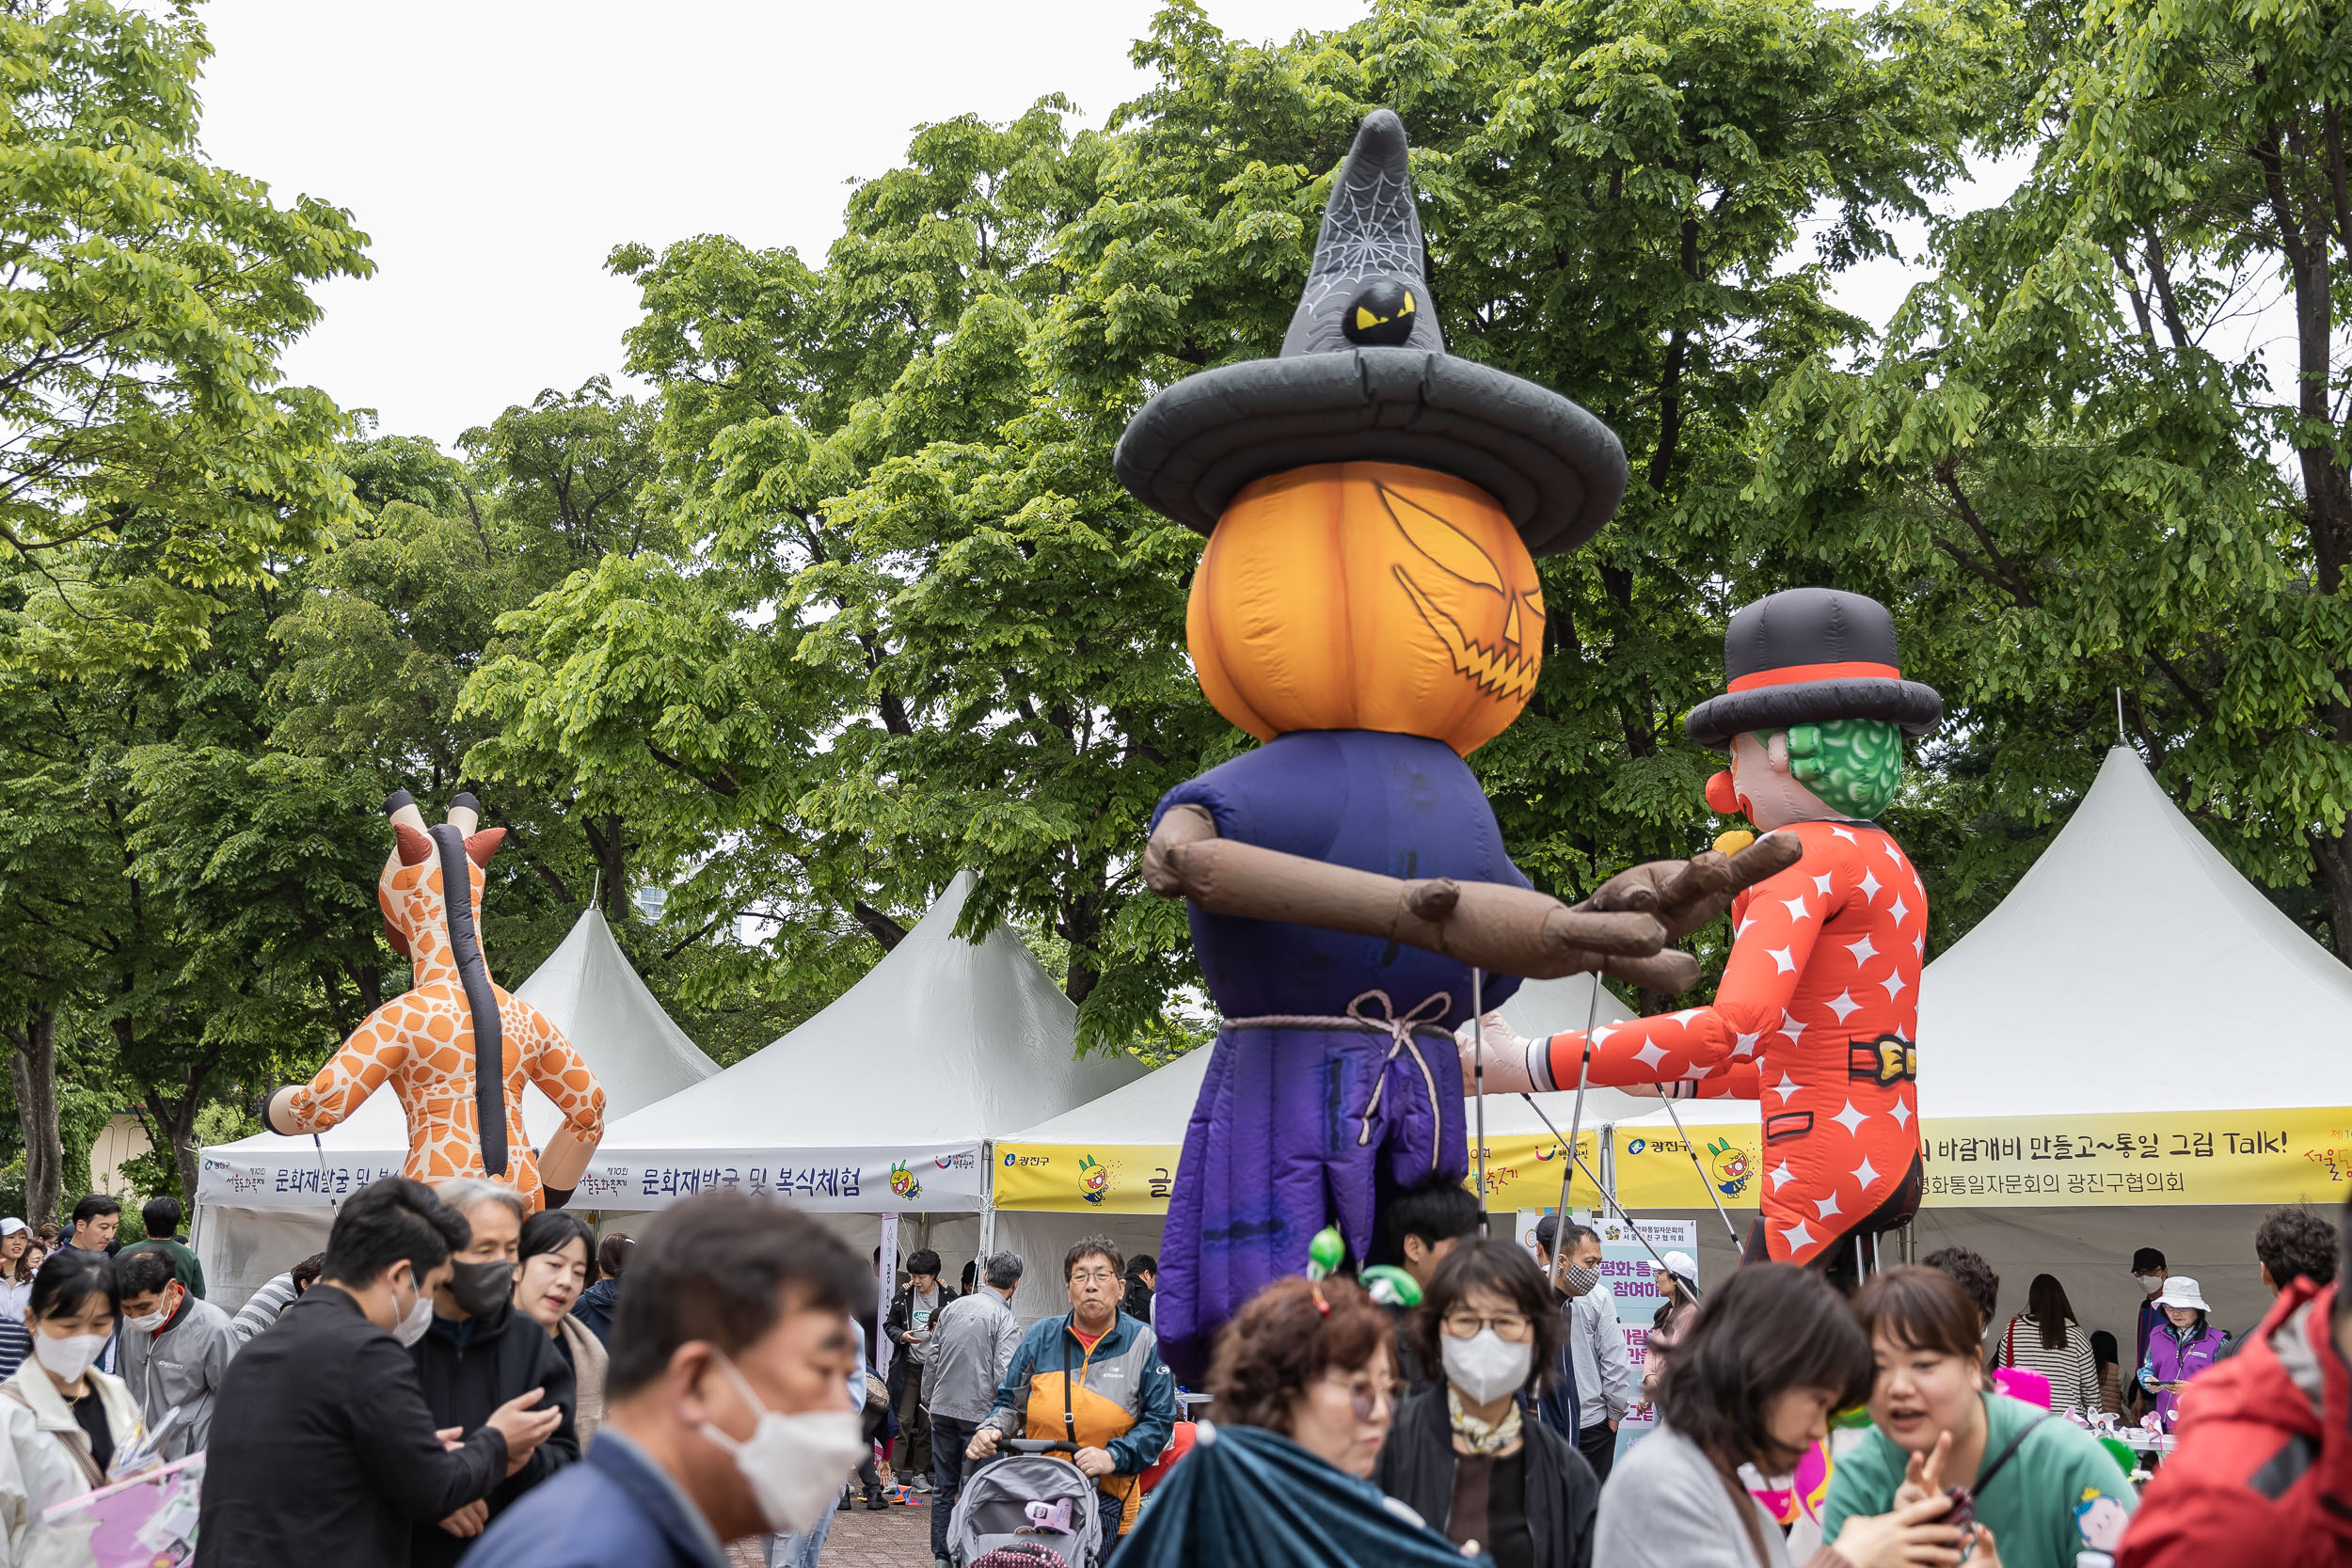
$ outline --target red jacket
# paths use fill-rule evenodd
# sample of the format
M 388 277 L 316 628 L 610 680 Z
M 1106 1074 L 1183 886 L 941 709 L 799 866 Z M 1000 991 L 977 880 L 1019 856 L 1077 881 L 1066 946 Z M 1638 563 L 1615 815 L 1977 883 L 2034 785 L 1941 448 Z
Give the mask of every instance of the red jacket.
M 2352 1375 L 2331 1335 L 2335 1289 L 2302 1280 L 2282 1294 L 2238 1355 L 2200 1375 L 2183 1395 L 2179 1449 L 2157 1469 L 2122 1544 L 2119 1568 L 2227 1568 L 2239 1563 L 2287 1568 L 2352 1562 Z

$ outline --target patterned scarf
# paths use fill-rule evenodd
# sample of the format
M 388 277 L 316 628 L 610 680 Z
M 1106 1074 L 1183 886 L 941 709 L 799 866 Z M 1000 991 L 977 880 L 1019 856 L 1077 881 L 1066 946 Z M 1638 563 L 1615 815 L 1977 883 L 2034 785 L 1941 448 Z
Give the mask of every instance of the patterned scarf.
M 1448 1386 L 1447 1402 L 1452 1432 L 1465 1446 L 1471 1456 L 1491 1456 L 1517 1444 L 1520 1439 L 1522 1429 L 1521 1409 L 1515 1400 L 1500 1420 L 1491 1424 L 1481 1420 L 1465 1409 L 1458 1391 Z

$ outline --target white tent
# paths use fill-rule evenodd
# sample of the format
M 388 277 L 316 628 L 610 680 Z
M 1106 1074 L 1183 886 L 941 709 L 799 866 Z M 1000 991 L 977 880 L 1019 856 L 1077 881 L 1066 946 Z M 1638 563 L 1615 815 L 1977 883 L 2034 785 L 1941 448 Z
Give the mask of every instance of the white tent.
M 597 1209 L 609 1226 L 619 1212 L 653 1211 L 712 1183 L 771 1190 L 809 1210 L 839 1216 L 834 1228 L 870 1243 L 877 1213 L 926 1216 L 902 1235 L 902 1248 L 928 1243 L 946 1254 L 950 1279 L 979 1248 L 989 1141 L 1140 1078 L 1143 1069 L 1129 1059 L 1073 1057 L 1077 1011 L 1012 930 L 1000 927 L 977 945 L 952 934 L 974 879 L 966 871 L 868 974 L 812 1020 L 723 1072 L 612 1125 L 576 1202 Z
M 1211 1062 L 1212 1049 L 1199 1048 L 1139 1080 L 1000 1140 L 1000 1147 L 1014 1151 L 1025 1146 L 1081 1147 L 1108 1158 L 1120 1150 L 1153 1150 L 1171 1166 Z M 995 1245 L 1021 1253 L 1029 1267 L 1013 1305 L 1025 1320 L 1060 1309 L 1059 1260 L 1067 1247 L 1084 1235 L 1107 1234 L 1129 1253 L 1157 1251 L 1165 1221 L 1159 1213 L 1107 1212 L 1081 1208 L 1054 1211 L 997 1209 L 994 1223 Z M 1615 996 L 1589 974 L 1527 983 L 1500 1010 L 1517 1031 L 1529 1037 L 1631 1017 Z M 1488 1138 L 1544 1132 L 1541 1121 L 1518 1096 L 1489 1096 L 1486 1104 Z M 1588 1090 L 1585 1111 L 1587 1128 L 1653 1111 L 1659 1102 L 1607 1089 Z M 1575 1096 L 1564 1093 L 1535 1097 L 1565 1134 Z
M 379 1090 L 340 1126 L 314 1138 L 262 1133 L 201 1152 L 197 1239 L 212 1299 L 231 1307 L 286 1264 L 323 1248 L 335 1199 L 401 1167 L 409 1143 L 405 1117 L 389 1090 Z M 515 990 L 561 1029 L 606 1089 L 608 1121 L 653 1103 L 718 1072 L 718 1068 L 670 1019 L 629 966 L 600 912 L 591 906 L 560 947 Z M 522 1120 L 533 1146 L 542 1146 L 562 1119 L 552 1103 L 533 1086 L 525 1090 Z

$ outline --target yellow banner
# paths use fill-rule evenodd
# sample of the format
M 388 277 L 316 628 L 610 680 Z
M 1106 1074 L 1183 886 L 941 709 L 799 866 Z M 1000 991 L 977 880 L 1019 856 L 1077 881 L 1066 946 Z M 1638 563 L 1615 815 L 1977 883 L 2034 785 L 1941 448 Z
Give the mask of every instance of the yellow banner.
M 1927 1118 L 1922 1122 L 1926 1180 L 1923 1206 L 1932 1208 L 2034 1208 L 2065 1206 L 2336 1204 L 2352 1180 L 2352 1108 L 2123 1116 Z M 1104 1146 L 996 1144 L 993 1201 L 1001 1210 L 1164 1213 L 1181 1149 L 1177 1145 Z M 1613 1154 L 1617 1200 L 1631 1212 L 1709 1208 L 1708 1184 L 1726 1207 L 1755 1208 L 1762 1148 L 1757 1126 L 1701 1126 L 1696 1105 L 1683 1118 L 1698 1163 L 1681 1140 L 1618 1127 Z M 1546 1133 L 1493 1136 L 1487 1146 L 1487 1207 L 1497 1210 L 1552 1208 L 1562 1199 L 1561 1143 Z M 1597 1132 L 1586 1130 L 1578 1138 L 1583 1162 L 1597 1170 Z M 1568 1200 L 1572 1208 L 1598 1201 L 1581 1171 Z

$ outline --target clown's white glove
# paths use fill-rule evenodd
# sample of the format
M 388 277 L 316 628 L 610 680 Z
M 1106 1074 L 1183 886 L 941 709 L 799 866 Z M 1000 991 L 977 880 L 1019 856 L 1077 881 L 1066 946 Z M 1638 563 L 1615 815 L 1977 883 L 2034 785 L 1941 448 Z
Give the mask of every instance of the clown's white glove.
M 1530 1048 L 1541 1043 L 1521 1037 L 1500 1012 L 1489 1012 L 1483 1016 L 1484 1037 L 1484 1088 L 1490 1094 L 1528 1092 L 1536 1086 L 1529 1066 Z M 1480 1085 L 1476 1068 L 1480 1043 L 1473 1023 L 1467 1022 L 1455 1031 L 1460 1058 L 1463 1092 L 1466 1096 L 1476 1093 Z

